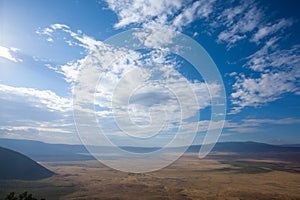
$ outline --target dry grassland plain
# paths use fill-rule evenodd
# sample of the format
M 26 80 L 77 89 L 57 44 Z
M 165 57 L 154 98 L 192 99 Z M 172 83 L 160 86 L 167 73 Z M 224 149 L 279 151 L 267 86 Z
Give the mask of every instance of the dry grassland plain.
M 189 153 L 184 156 L 174 163 L 166 168 L 155 172 L 141 174 L 137 174 L 121 172 L 111 169 L 101 164 L 95 160 L 87 161 L 65 162 L 55 162 L 41 163 L 45 166 L 57 174 L 50 178 L 38 181 L 0 181 L 0 194 L 3 196 L 6 192 L 13 191 L 21 192 L 25 190 L 35 194 L 38 197 L 43 197 L 48 200 L 55 199 L 117 199 L 123 200 L 146 199 L 166 199 L 175 200 L 194 199 L 199 200 L 203 199 L 210 200 L 231 200 L 276 199 L 280 200 L 291 199 L 300 199 L 300 173 L 298 164 L 278 161 L 279 160 L 257 160 L 251 159 L 222 161 L 214 159 L 198 159 L 196 154 Z

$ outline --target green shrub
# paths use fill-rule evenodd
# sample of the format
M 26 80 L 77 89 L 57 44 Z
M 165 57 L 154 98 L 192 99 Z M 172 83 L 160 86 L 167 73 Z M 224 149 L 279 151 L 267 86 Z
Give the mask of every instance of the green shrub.
M 14 193 L 16 192 L 12 192 L 8 194 L 7 195 L 4 199 L 5 200 L 40 200 L 38 199 L 33 197 L 32 194 L 30 194 L 27 192 L 22 193 L 18 195 L 16 194 Z M 42 200 L 46 200 L 44 199 L 39 199 Z

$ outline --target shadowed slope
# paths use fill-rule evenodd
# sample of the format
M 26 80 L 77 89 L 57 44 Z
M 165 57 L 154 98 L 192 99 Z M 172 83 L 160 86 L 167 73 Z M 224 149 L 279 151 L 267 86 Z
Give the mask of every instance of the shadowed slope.
M 17 152 L 4 148 L 0 147 L 0 179 L 11 179 L 32 180 L 36 180 L 46 178 L 52 176 L 54 173 L 39 164 L 26 156 Z

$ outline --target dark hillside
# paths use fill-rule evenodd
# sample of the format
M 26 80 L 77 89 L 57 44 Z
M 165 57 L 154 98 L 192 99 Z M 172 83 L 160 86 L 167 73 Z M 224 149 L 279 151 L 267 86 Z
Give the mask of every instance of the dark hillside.
M 54 173 L 39 164 L 33 160 L 24 155 L 14 151 L 1 147 L 0 148 L 0 179 L 9 179 L 30 180 L 36 180 L 46 178 L 52 176 Z

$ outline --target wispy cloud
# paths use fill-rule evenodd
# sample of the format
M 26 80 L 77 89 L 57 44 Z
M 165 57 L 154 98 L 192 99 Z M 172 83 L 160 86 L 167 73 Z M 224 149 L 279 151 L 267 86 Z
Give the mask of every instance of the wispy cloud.
M 119 22 L 115 24 L 115 28 L 121 28 L 132 24 L 153 30 L 146 35 L 137 35 L 147 46 L 152 47 L 162 46 L 159 42 L 167 43 L 172 41 L 172 34 L 174 30 L 180 30 L 199 19 L 205 19 L 201 27 L 206 28 L 208 24 L 215 32 L 217 43 L 225 43 L 229 51 L 241 41 L 248 43 L 255 43 L 258 49 L 250 56 L 243 58 L 246 62 L 244 66 L 254 71 L 257 75 L 253 78 L 243 74 L 236 73 L 236 82 L 233 86 L 233 91 L 231 95 L 234 107 L 231 113 L 239 113 L 244 107 L 251 106 L 260 106 L 283 97 L 284 94 L 290 92 L 299 93 L 296 79 L 299 77 L 299 47 L 296 45 L 288 49 L 281 49 L 279 43 L 285 37 L 285 32 L 287 28 L 293 26 L 295 22 L 293 19 L 287 19 L 283 18 L 275 20 L 266 15 L 264 10 L 255 0 L 247 1 L 223 2 L 215 0 L 207 1 L 184 2 L 178 1 L 161 1 L 158 3 L 155 1 L 107 1 L 109 8 L 113 10 L 119 18 Z M 261 45 L 263 40 L 265 45 Z
M 287 125 L 298 124 L 300 123 L 300 119 L 294 118 L 284 118 L 280 119 L 246 119 L 239 122 L 234 122 L 228 121 L 225 123 L 225 127 L 227 131 L 231 132 L 240 133 L 252 133 L 261 132 L 262 130 L 261 126 L 272 125 Z
M 213 7 L 216 1 L 217 0 L 209 0 L 205 1 L 196 1 L 192 4 L 185 7 L 181 13 L 177 15 L 173 21 L 173 25 L 179 30 L 182 30 L 182 27 L 186 26 L 198 19 L 208 19 L 211 13 L 212 15 L 213 11 Z
M 37 140 L 49 143 L 53 143 L 58 144 L 56 143 L 71 144 L 80 144 L 80 140 L 79 139 L 75 133 L 75 129 L 73 126 L 72 128 L 66 127 L 56 128 L 48 127 L 44 128 L 39 125 L 35 126 L 26 125 L 22 126 L 1 126 L 0 130 L 0 134 L 1 138 L 17 139 L 36 140 Z
M 278 34 L 278 32 L 283 31 L 288 27 L 289 27 L 293 25 L 293 20 L 289 19 L 280 19 L 279 21 L 274 23 L 270 23 L 259 28 L 257 32 L 255 33 L 251 39 L 251 40 L 255 42 L 259 42 L 263 39 L 276 33 Z
M 73 133 L 69 130 L 68 130 L 60 128 L 45 127 L 31 126 L 2 126 L 0 129 L 0 130 L 5 131 L 13 132 L 14 131 L 26 131 L 35 130 L 43 132 L 47 132 L 60 133 Z
M 155 0 L 137 0 L 123 1 L 107 0 L 109 8 L 117 14 L 119 21 L 115 24 L 115 28 L 123 28 L 132 25 L 148 29 L 150 34 L 144 35 L 135 35 L 145 41 L 146 46 L 155 47 L 166 41 L 171 41 L 174 36 L 174 31 L 182 31 L 184 27 L 189 25 L 196 20 L 203 19 L 208 19 L 209 15 L 213 12 L 213 7 L 216 1 L 217 0 L 199 1 L 184 1 L 176 0 L 172 1 L 166 0 L 159 1 Z
M 81 63 L 84 60 L 76 60 L 78 61 L 69 62 L 64 65 L 57 66 L 53 66 L 50 64 L 45 64 L 46 67 L 56 72 L 57 73 L 61 74 L 64 76 L 64 80 L 68 83 L 73 84 L 75 83 L 77 78 Z
M 232 112 L 233 114 L 239 112 L 243 108 L 249 106 L 261 106 L 265 104 L 276 100 L 282 97 L 283 94 L 290 92 L 297 92 L 299 88 L 291 81 L 295 81 L 295 77 L 293 75 L 291 78 L 291 74 L 286 72 L 272 72 L 270 73 L 263 74 L 258 78 L 247 78 L 243 76 L 237 80 L 237 82 L 233 85 L 233 89 L 236 91 L 231 94 L 232 99 L 233 97 L 232 103 L 236 106 Z
M 0 136 L 5 138 L 42 140 L 42 141 L 54 143 L 80 143 L 76 134 L 72 116 L 72 104 L 71 99 L 58 96 L 58 95 L 51 91 L 47 90 L 39 90 L 32 88 L 16 87 L 0 84 L 0 101 L 1 105 L 0 126 Z
M 277 39 L 272 38 L 259 50 L 250 56 L 248 61 L 245 66 L 259 74 L 257 78 L 248 77 L 242 73 L 236 77 L 237 81 L 233 86 L 233 93 L 231 94 L 232 102 L 235 106 L 231 113 L 239 113 L 244 107 L 251 106 L 260 106 L 283 97 L 284 94 L 289 93 L 293 93 L 297 95 L 299 92 L 299 84 L 298 80 L 300 76 L 300 50 L 299 45 L 294 46 L 290 49 L 279 49 L 276 45 Z
M 0 84 L 0 93 L 1 99 L 11 100 L 24 102 L 25 100 L 29 104 L 34 107 L 41 108 L 45 108 L 51 111 L 55 111 L 66 112 L 71 110 L 71 99 L 66 98 L 58 96 L 53 92 L 49 90 L 39 90 L 32 88 L 18 87 L 14 87 L 2 84 Z
M 292 118 L 284 118 L 282 119 L 249 119 L 243 120 L 244 122 L 250 124 L 251 122 L 251 124 L 259 126 L 261 124 L 272 124 L 283 125 L 298 124 L 300 123 L 300 119 Z
M 131 24 L 143 24 L 155 21 L 159 23 L 164 24 L 168 23 L 167 20 L 168 17 L 174 17 L 174 13 L 183 7 L 184 3 L 182 1 L 178 0 L 171 1 L 165 0 L 158 1 L 158 0 L 143 1 L 137 0 L 124 1 L 112 0 L 107 0 L 110 9 L 114 11 L 118 15 L 119 21 L 115 26 L 117 28 L 125 27 Z
M 226 43 L 228 48 L 230 48 L 239 41 L 242 40 L 247 39 L 249 33 L 255 30 L 257 26 L 261 23 L 261 20 L 264 14 L 257 6 L 254 1 L 240 1 L 239 5 L 230 7 L 221 12 L 220 16 L 216 17 L 216 21 L 212 21 L 211 24 L 214 27 L 221 27 L 222 31 L 218 34 L 217 41 Z
M 246 63 L 242 66 L 251 70 L 253 73 L 252 75 L 240 73 L 235 73 L 236 81 L 232 88 L 231 101 L 234 107 L 230 114 L 238 113 L 245 107 L 252 107 L 261 106 L 281 98 L 287 93 L 299 94 L 299 70 L 300 56 L 299 45 L 293 44 L 289 47 L 282 48 L 283 39 L 287 37 L 286 30 L 295 24 L 294 19 L 275 19 L 271 18 L 265 14 L 265 9 L 261 8 L 255 1 L 241 1 L 234 6 L 230 6 L 222 11 L 220 15 L 215 18 L 217 20 L 211 20 L 211 26 L 222 30 L 217 34 L 217 41 L 221 43 L 225 43 L 229 51 L 241 41 L 248 44 L 255 43 L 256 47 L 253 53 L 247 57 L 241 59 Z
M 39 35 L 46 35 L 51 36 L 52 32 L 53 34 L 53 29 L 51 28 L 47 28 L 41 29 L 42 28 L 39 29 L 35 32 Z
M 299 64 L 300 58 L 299 59 L 300 49 L 300 45 L 295 45 L 293 46 L 289 49 L 280 49 L 279 46 L 278 42 L 278 38 L 271 38 L 270 40 L 266 41 L 265 45 L 260 49 L 248 57 L 248 60 L 245 66 L 256 72 L 270 72 L 271 70 L 282 71 L 288 71 L 295 70 L 299 68 Z
M 16 56 L 15 57 L 15 53 L 19 51 L 19 49 L 11 47 L 12 48 L 3 47 L 5 46 L 0 46 L 0 57 L 7 59 L 14 62 L 22 62 L 22 59 L 21 59 Z

